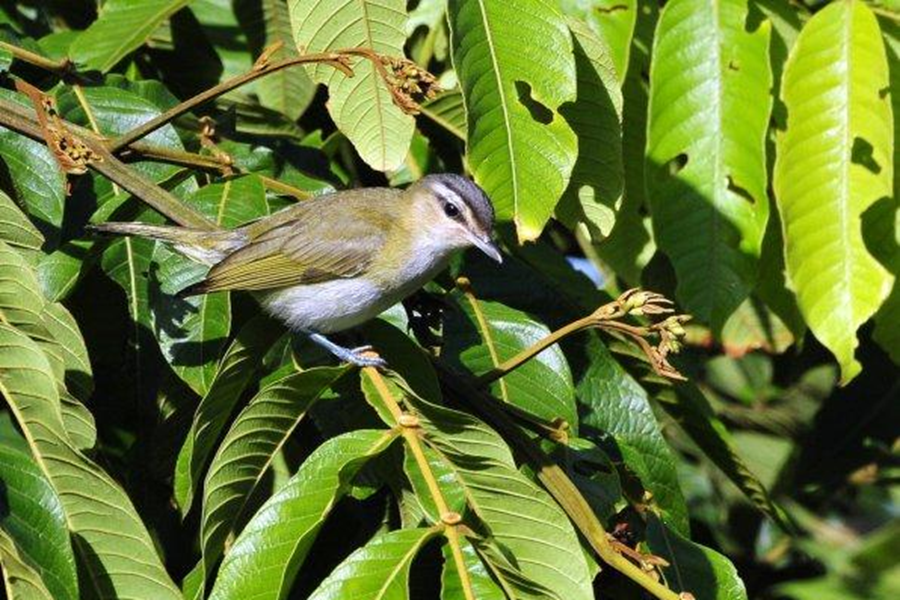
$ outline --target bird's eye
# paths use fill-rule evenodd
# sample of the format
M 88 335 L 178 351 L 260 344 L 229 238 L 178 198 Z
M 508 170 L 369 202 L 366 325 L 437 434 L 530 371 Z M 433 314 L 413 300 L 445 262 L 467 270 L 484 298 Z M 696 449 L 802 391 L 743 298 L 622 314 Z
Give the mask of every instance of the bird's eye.
M 447 217 L 452 218 L 456 218 L 460 215 L 460 211 L 458 207 L 454 204 L 450 202 L 446 202 L 443 207 L 445 213 Z

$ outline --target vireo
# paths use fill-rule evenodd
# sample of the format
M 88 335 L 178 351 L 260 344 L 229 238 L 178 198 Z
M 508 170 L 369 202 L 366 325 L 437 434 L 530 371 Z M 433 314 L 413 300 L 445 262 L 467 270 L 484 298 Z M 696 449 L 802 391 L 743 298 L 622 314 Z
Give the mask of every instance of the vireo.
M 345 348 L 327 339 L 323 334 L 345 330 L 369 320 L 425 284 L 445 267 L 454 252 L 474 245 L 499 263 L 503 258 L 491 238 L 494 216 L 493 207 L 483 190 L 468 179 L 454 174 L 428 175 L 405 190 L 370 188 L 336 192 L 297 204 L 236 229 L 209 232 L 174 226 L 159 226 L 136 223 L 106 223 L 91 227 L 94 231 L 146 237 L 167 242 L 184 255 L 211 266 L 206 278 L 179 293 L 186 296 L 225 290 L 248 290 L 256 293 L 264 309 L 295 331 L 300 331 L 344 361 L 361 366 L 384 366 L 384 360 L 365 353 L 372 348 Z

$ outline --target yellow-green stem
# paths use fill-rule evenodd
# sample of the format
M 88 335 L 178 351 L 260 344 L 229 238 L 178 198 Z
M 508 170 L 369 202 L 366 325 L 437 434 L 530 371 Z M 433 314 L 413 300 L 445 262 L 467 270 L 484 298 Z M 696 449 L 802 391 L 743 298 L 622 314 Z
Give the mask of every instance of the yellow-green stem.
M 385 405 L 393 417 L 397 420 L 400 431 L 418 466 L 437 510 L 439 519 L 443 522 L 443 532 L 449 543 L 460 578 L 461 585 L 467 600 L 475 600 L 461 548 L 458 529 L 456 524 L 443 521 L 443 519 L 451 514 L 449 507 L 442 493 L 422 447 L 418 427 L 406 426 L 402 424 L 403 411 L 391 392 L 379 371 L 371 367 L 364 367 L 364 373 L 372 382 Z

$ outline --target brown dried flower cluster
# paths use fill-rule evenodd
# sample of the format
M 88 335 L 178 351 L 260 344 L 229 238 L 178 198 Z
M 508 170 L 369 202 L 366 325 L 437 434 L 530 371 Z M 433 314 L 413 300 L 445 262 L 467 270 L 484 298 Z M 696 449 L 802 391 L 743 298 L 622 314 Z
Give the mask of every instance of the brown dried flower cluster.
M 420 110 L 420 103 L 434 98 L 441 90 L 436 78 L 433 74 L 421 68 L 409 59 L 399 57 L 381 56 L 380 60 L 386 74 L 386 82 L 392 94 L 394 103 L 408 114 L 417 114 Z

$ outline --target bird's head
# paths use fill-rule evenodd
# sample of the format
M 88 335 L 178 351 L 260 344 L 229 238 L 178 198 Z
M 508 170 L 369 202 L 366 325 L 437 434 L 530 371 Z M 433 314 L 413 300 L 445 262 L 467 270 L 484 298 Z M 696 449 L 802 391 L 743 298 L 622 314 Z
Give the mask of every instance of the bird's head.
M 485 192 L 476 184 L 464 177 L 453 174 L 435 174 L 424 177 L 409 188 L 407 192 L 412 198 L 417 220 L 424 232 L 452 248 L 463 248 L 474 246 L 498 262 L 502 262 L 502 255 L 492 239 L 492 233 L 494 221 L 494 209 Z

